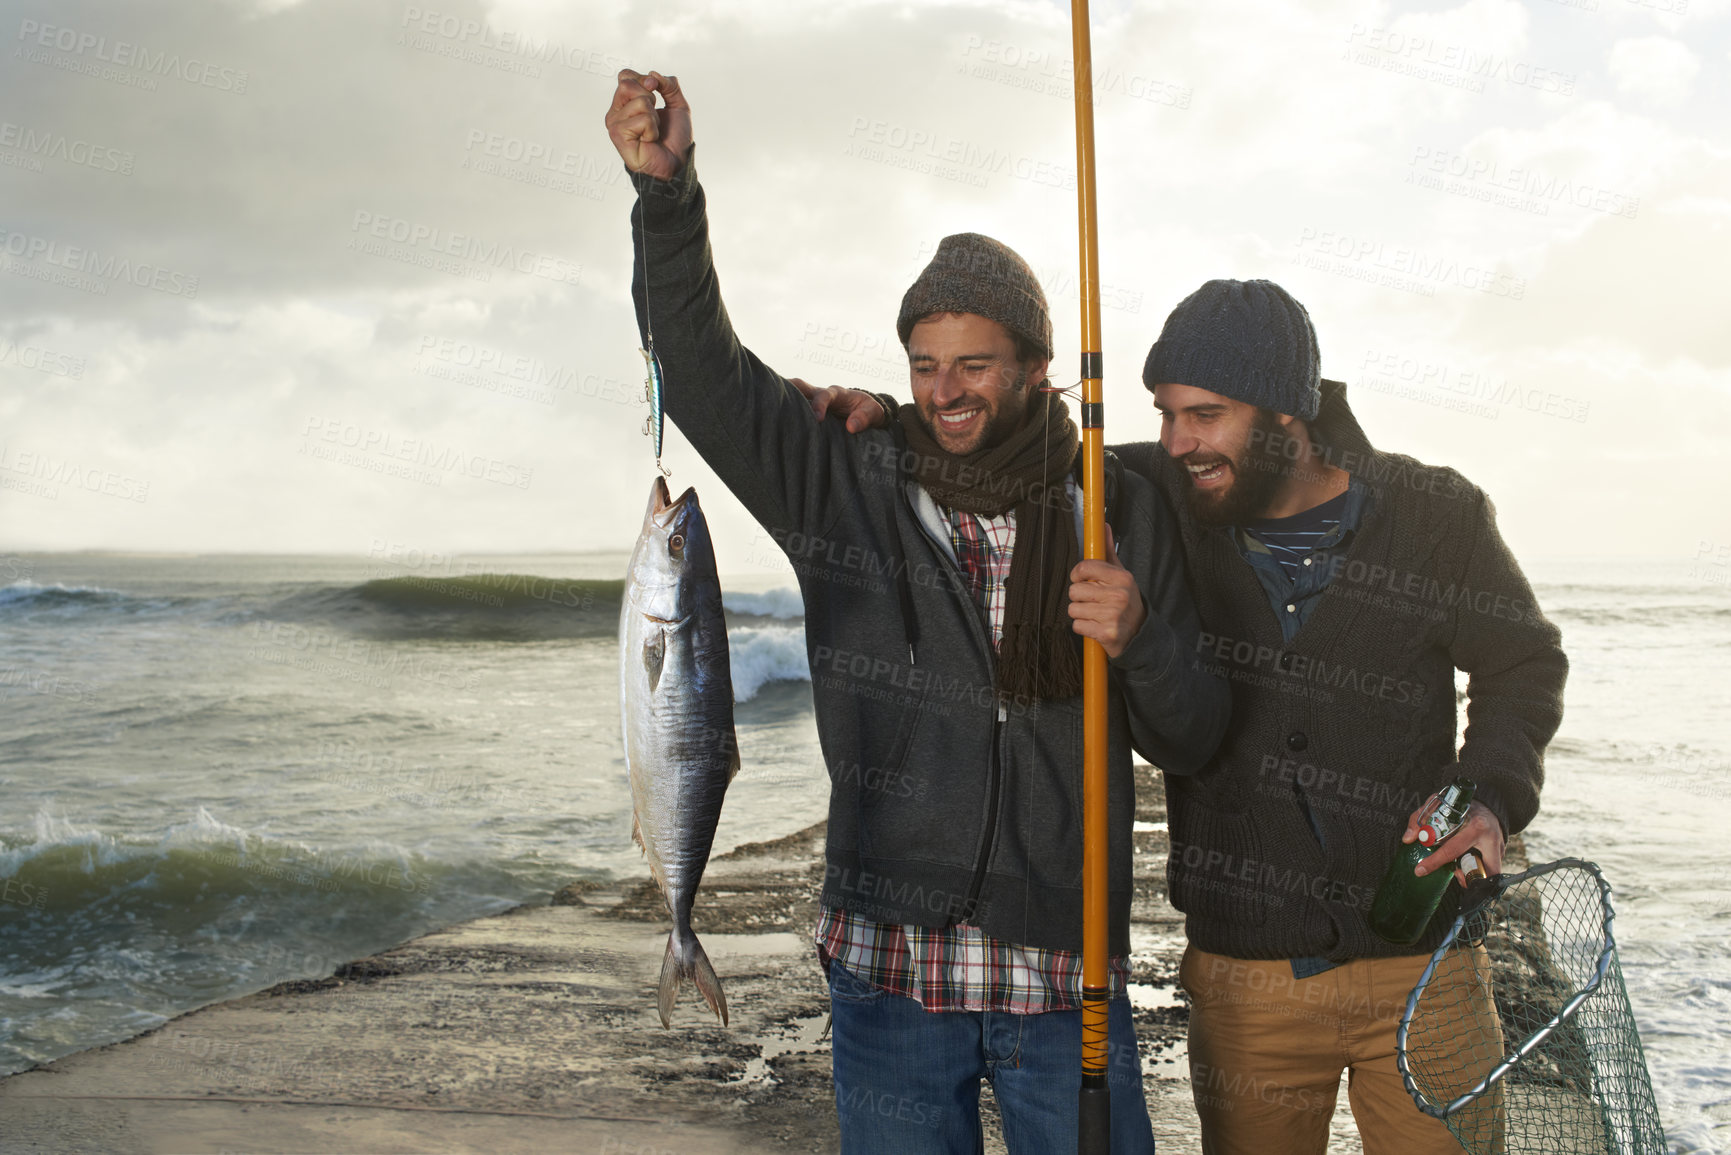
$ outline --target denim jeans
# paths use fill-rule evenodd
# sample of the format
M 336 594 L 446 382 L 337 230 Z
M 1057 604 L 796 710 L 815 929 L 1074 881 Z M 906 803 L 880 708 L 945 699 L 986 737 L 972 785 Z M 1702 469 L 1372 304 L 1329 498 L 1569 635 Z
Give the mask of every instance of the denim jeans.
M 1081 1030 L 1080 1010 L 1021 1015 L 993 1012 L 927 1012 L 918 1002 L 867 983 L 832 960 L 829 977 L 833 1015 L 833 1070 L 843 1155 L 976 1155 L 983 1147 L 978 1101 L 980 1079 L 990 1080 L 1002 1117 L 1010 1155 L 1058 1155 L 1076 1150 Z M 1112 999 L 1108 1014 L 1108 1061 L 1113 1155 L 1151 1155 L 1155 1145 L 1142 1087 L 1140 1064 L 1128 999 Z

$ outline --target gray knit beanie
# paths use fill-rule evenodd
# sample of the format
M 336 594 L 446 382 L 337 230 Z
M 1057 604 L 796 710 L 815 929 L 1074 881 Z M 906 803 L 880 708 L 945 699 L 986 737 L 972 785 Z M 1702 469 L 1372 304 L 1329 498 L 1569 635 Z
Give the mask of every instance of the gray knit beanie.
M 1314 329 L 1306 309 L 1279 285 L 1267 280 L 1242 281 L 1219 279 L 1209 281 L 1174 308 L 1148 355 L 1143 372 L 1144 385 L 1151 391 L 1161 383 L 1189 385 L 1307 421 L 1314 420 L 1320 404 L 1319 353 Z
M 898 337 L 906 348 L 913 328 L 921 319 L 936 313 L 970 313 L 991 319 L 1042 349 L 1049 359 L 1053 353 L 1051 325 L 1045 294 L 1031 269 L 1019 255 L 1000 242 L 973 232 L 948 236 L 941 241 L 935 255 L 903 297 L 897 322 Z

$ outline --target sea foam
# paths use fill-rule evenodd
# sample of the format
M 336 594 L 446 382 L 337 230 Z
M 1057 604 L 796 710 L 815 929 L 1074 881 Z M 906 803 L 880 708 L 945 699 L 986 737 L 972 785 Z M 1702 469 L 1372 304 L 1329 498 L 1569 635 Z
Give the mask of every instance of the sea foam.
M 768 682 L 782 680 L 810 680 L 803 628 L 771 627 L 738 627 L 729 631 L 729 658 L 736 702 L 750 701 Z

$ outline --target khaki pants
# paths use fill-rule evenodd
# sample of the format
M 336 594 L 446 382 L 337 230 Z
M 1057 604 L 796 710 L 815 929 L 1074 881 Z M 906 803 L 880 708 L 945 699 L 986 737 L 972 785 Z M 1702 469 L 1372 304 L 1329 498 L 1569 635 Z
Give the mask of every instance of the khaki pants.
M 1428 961 L 1428 955 L 1358 960 L 1306 979 L 1295 979 L 1288 960 L 1240 960 L 1187 947 L 1181 966 L 1180 981 L 1193 1002 L 1188 1033 L 1191 1075 L 1205 1155 L 1324 1155 L 1342 1071 L 1347 1071 L 1349 1102 L 1367 1155 L 1459 1155 L 1463 1148 L 1442 1122 L 1419 1111 L 1404 1086 L 1395 1062 L 1395 1034 L 1409 995 Z M 1469 1029 L 1492 1032 L 1501 1049 L 1495 1013 L 1479 976 L 1464 961 L 1433 978 L 1433 985 L 1457 986 L 1452 1002 L 1469 1010 Z M 1500 1102 L 1484 1104 L 1500 1125 Z

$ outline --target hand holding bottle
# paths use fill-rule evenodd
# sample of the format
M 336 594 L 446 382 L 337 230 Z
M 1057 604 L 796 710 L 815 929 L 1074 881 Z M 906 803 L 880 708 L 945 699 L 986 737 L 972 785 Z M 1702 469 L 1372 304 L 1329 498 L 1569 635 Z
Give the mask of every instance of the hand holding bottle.
M 1464 887 L 1473 880 L 1457 861 L 1464 854 L 1472 850 L 1483 872 L 1493 875 L 1501 873 L 1505 842 L 1500 822 L 1492 811 L 1481 802 L 1475 800 L 1469 806 L 1466 817 L 1459 828 L 1431 852 L 1415 869 L 1414 873 L 1420 877 L 1451 863 L 1456 863 L 1456 878 Z M 1411 815 L 1401 840 L 1404 845 L 1419 841 L 1420 833 L 1438 802 L 1440 793 L 1433 795 Z

